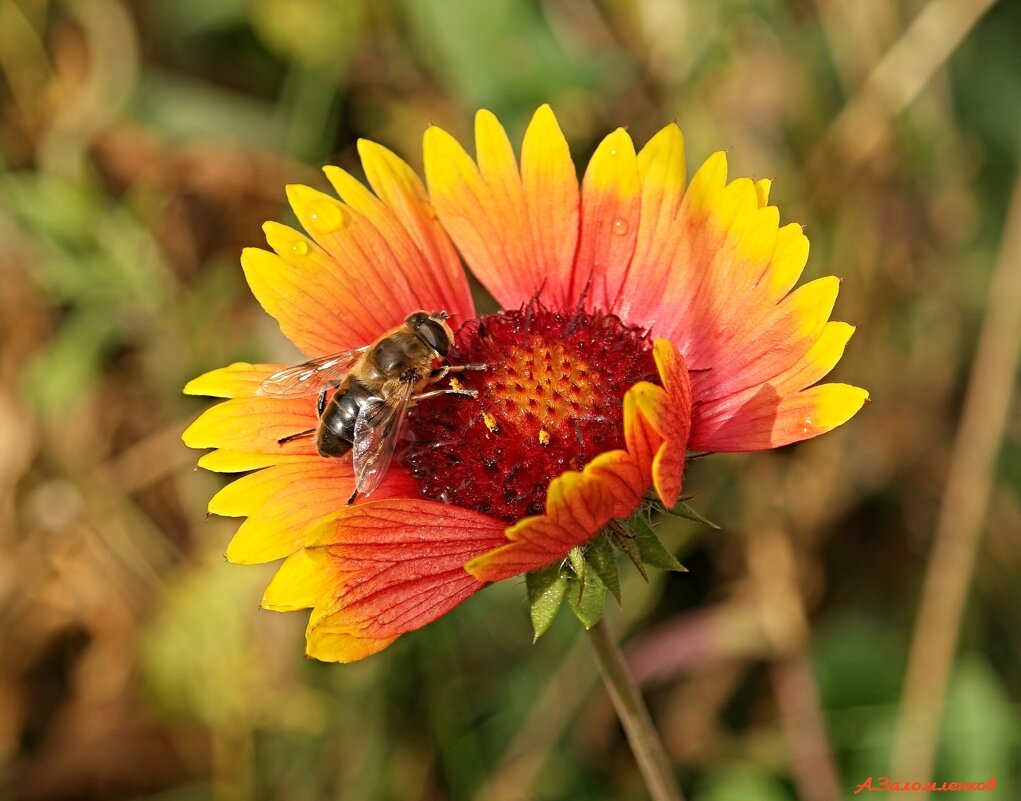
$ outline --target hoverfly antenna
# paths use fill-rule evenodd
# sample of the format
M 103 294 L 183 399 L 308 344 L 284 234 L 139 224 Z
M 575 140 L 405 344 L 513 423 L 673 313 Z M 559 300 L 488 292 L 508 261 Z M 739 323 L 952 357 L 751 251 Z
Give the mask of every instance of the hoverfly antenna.
M 436 315 L 439 319 L 444 320 L 450 319 L 453 315 L 444 310 L 440 310 Z

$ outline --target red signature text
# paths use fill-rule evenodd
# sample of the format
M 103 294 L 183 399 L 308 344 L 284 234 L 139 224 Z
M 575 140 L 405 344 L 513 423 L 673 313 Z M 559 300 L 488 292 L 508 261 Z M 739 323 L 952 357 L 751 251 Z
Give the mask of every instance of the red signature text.
M 942 782 L 934 781 L 922 782 L 918 781 L 910 782 L 902 782 L 892 781 L 886 776 L 875 778 L 870 776 L 863 782 L 858 785 L 855 791 L 856 795 L 863 791 L 878 792 L 915 791 L 939 792 L 976 791 L 991 791 L 996 789 L 996 778 L 994 777 L 982 782 Z

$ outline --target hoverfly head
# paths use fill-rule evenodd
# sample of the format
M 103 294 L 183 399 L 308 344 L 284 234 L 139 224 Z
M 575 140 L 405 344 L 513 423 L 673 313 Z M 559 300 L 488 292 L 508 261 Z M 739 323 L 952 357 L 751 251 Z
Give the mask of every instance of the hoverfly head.
M 445 311 L 430 315 L 425 312 L 417 312 L 411 315 L 406 319 L 406 323 L 421 339 L 441 357 L 446 357 L 454 340 L 453 333 L 446 321 L 450 317 Z

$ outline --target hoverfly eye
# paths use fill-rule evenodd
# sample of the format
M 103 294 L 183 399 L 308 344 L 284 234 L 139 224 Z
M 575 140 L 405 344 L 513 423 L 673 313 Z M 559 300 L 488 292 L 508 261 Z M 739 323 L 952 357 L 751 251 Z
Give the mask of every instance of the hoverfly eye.
M 446 356 L 449 350 L 451 343 L 449 335 L 443 324 L 427 317 L 425 319 L 415 324 L 415 329 L 420 338 L 442 357 Z

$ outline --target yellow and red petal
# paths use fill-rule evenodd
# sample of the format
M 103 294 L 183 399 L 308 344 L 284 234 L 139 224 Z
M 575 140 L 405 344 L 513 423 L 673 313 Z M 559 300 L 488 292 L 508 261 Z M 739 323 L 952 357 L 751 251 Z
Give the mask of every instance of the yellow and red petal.
M 735 411 L 720 415 L 711 409 L 701 417 L 699 438 L 692 437 L 691 448 L 702 449 L 709 441 L 716 452 L 752 451 L 778 447 L 814 437 L 833 429 L 850 419 L 869 399 L 868 391 L 860 388 L 838 383 L 819 385 L 782 398 L 768 384 L 761 387 Z
M 197 466 L 214 472 L 227 473 L 236 473 L 247 472 L 277 464 L 289 463 L 309 458 L 307 454 L 296 454 L 250 453 L 226 449 L 215 449 L 199 458 Z
M 237 362 L 225 367 L 210 371 L 188 382 L 182 391 L 186 394 L 223 398 L 253 397 L 258 394 L 259 387 L 263 380 L 284 366 L 276 364 L 252 364 L 244 362 Z
M 315 602 L 308 630 L 308 654 L 317 658 L 345 662 L 361 658 L 386 646 L 399 635 L 418 628 L 446 613 L 485 584 L 463 571 L 464 562 L 503 541 L 504 523 L 467 509 L 422 500 L 394 499 L 371 502 L 340 512 L 318 526 L 313 545 L 304 551 L 308 559 L 296 559 L 282 578 L 271 585 L 270 602 L 274 607 L 294 608 L 309 604 L 309 584 L 326 590 Z
M 283 334 L 308 356 L 317 356 L 358 346 L 373 340 L 383 329 L 371 320 L 364 320 L 359 308 L 356 280 L 339 268 L 335 261 L 316 244 L 288 227 L 268 222 L 264 227 L 267 237 L 276 253 L 257 248 L 247 248 L 242 252 L 241 263 L 251 290 L 266 312 L 276 320 Z
M 430 311 L 445 310 L 452 314 L 454 327 L 473 316 L 473 304 L 466 276 L 453 245 L 439 221 L 422 183 L 407 164 L 386 148 L 365 140 L 359 140 L 358 148 L 367 177 L 376 194 L 372 194 L 362 183 L 337 167 L 324 167 L 327 177 L 343 200 L 367 218 L 384 236 L 392 246 L 407 275 L 415 277 L 427 290 L 428 298 L 424 307 Z
M 537 109 L 525 132 L 521 153 L 521 177 L 527 205 L 529 226 L 537 246 L 537 256 L 548 280 L 549 301 L 566 300 L 566 287 L 577 248 L 580 210 L 580 195 L 576 171 L 567 142 L 549 104 L 544 104 Z M 519 304 L 528 298 L 518 299 Z
M 807 263 L 810 247 L 809 240 L 805 235 L 802 226 L 796 223 L 791 223 L 780 228 L 778 234 L 776 248 L 765 273 L 756 285 L 763 287 L 767 298 L 771 298 L 778 302 L 795 286 Z
M 655 333 L 677 343 L 692 368 L 703 368 L 720 355 L 727 357 L 732 354 L 718 344 L 720 337 L 726 335 L 725 321 L 737 320 L 744 325 L 744 313 L 760 314 L 764 303 L 747 290 L 763 272 L 775 246 L 777 219 L 774 208 L 758 209 L 753 182 L 741 179 L 705 196 L 704 205 L 696 211 L 688 199 L 698 185 L 701 169 L 693 180 L 681 209 L 678 225 L 678 245 L 673 255 L 673 267 L 663 293 L 664 311 L 656 316 L 660 326 Z
M 794 396 L 827 373 L 837 361 L 849 334 L 847 327 L 827 325 L 840 283 L 831 277 L 815 280 L 791 292 L 805 265 L 809 245 L 799 225 L 780 226 L 777 208 L 768 205 L 771 181 L 740 179 L 727 183 L 726 155 L 716 153 L 698 170 L 686 190 L 681 189 L 682 173 L 666 166 L 682 146 L 679 137 L 661 133 L 662 141 L 647 145 L 650 155 L 640 159 L 643 203 L 642 229 L 651 232 L 640 237 L 614 310 L 677 344 L 692 372 L 690 382 L 694 409 L 691 434 L 692 447 L 709 450 L 742 450 L 737 436 L 742 430 L 749 436 L 748 449 L 770 446 L 762 442 L 794 441 L 821 432 L 824 426 L 794 426 L 792 415 L 810 401 Z M 743 428 L 737 421 L 722 421 L 727 414 L 765 414 L 772 396 L 777 419 L 766 435 L 762 419 Z M 651 169 L 654 157 L 664 161 L 662 169 L 675 177 L 667 183 Z M 655 202 L 650 199 L 656 183 L 670 186 Z M 860 406 L 860 400 L 841 395 L 840 403 Z M 815 418 L 806 410 L 806 418 L 829 419 L 822 411 Z
M 212 447 L 217 448 L 199 458 L 198 466 L 214 472 L 246 472 L 276 464 L 309 458 L 307 443 L 300 443 L 285 448 L 278 443 L 270 444 L 253 435 L 248 415 L 254 407 L 256 419 L 274 421 L 278 412 L 283 411 L 286 417 L 279 423 L 291 429 L 289 434 L 304 430 L 314 423 L 309 402 L 300 399 L 281 405 L 273 399 L 258 396 L 259 387 L 264 379 L 283 366 L 275 364 L 253 364 L 238 362 L 225 367 L 210 371 L 188 382 L 183 391 L 187 394 L 233 399 L 250 400 L 208 410 L 183 433 L 182 440 L 191 447 Z M 220 424 L 226 418 L 231 419 L 220 446 Z M 261 448 L 261 452 L 251 451 L 253 447 Z M 232 449 L 226 443 L 238 446 Z
M 381 638 L 374 638 L 367 636 L 356 636 L 334 627 L 331 620 L 327 619 L 314 626 L 310 620 L 306 630 L 306 656 L 325 662 L 350 663 L 378 653 L 391 645 L 399 635 Z
M 424 188 L 404 162 L 380 146 L 366 145 L 361 148 L 365 168 L 378 198 L 337 168 L 328 169 L 327 174 L 349 205 L 307 186 L 291 185 L 286 190 L 294 212 L 310 237 L 273 222 L 264 226 L 272 252 L 251 248 L 243 252 L 242 263 L 251 288 L 263 307 L 278 321 L 284 334 L 308 355 L 320 355 L 363 345 L 399 324 L 411 310 L 448 310 L 468 320 L 474 314 L 469 288 L 449 238 L 436 220 Z
M 313 456 L 300 461 L 276 465 L 245 476 L 228 485 L 211 499 L 208 512 L 225 516 L 247 516 L 228 546 L 226 556 L 229 561 L 240 564 L 252 564 L 272 561 L 286 557 L 308 544 L 308 539 L 314 526 L 346 506 L 355 484 L 351 462 L 347 459 L 329 459 Z M 413 481 L 402 471 L 396 469 L 388 472 L 372 496 L 373 500 L 412 495 L 416 489 Z
M 675 123 L 660 130 L 640 151 L 637 158 L 641 184 L 641 202 L 636 239 L 631 265 L 640 265 L 642 269 L 628 269 L 625 279 L 610 309 L 625 319 L 641 322 L 651 328 L 655 321 L 654 315 L 661 312 L 662 287 L 671 263 L 672 232 L 684 193 L 686 172 L 683 135 Z
M 857 327 L 844 322 L 832 321 L 826 323 L 821 334 L 812 346 L 795 364 L 769 382 L 781 389 L 782 395 L 807 388 L 822 379 L 836 366 L 843 354 L 847 344 L 855 332 Z
M 571 290 L 565 304 L 569 307 L 585 294 L 585 308 L 605 310 L 612 309 L 627 275 L 639 230 L 642 201 L 638 160 L 630 137 L 624 129 L 618 128 L 601 142 L 593 155 L 582 182 L 581 221 L 578 249 L 574 264 Z
M 442 129 L 429 127 L 423 140 L 426 178 L 439 218 L 476 276 L 503 307 L 514 308 L 529 300 L 542 286 L 544 299 L 558 303 L 570 293 L 571 265 L 577 240 L 578 210 L 578 185 L 568 149 L 550 108 L 540 107 L 526 133 L 520 171 L 504 129 L 489 111 L 479 111 L 476 120 L 477 166 L 457 141 Z
M 792 424 L 760 417 L 756 421 L 735 419 L 751 412 L 761 416 L 770 406 L 764 399 L 773 398 L 778 415 L 781 409 L 789 410 L 796 401 L 782 405 L 779 399 L 789 399 L 826 377 L 840 359 L 844 348 L 855 332 L 855 327 L 843 322 L 827 322 L 818 340 L 800 359 L 768 382 L 719 399 L 698 404 L 692 411 L 693 430 L 689 447 L 693 450 L 719 451 L 756 450 L 783 445 L 817 436 L 835 427 L 838 422 L 821 429 L 818 424 Z M 843 422 L 861 408 L 863 399 L 853 394 L 838 394 L 845 405 Z M 804 415 L 817 423 L 825 417 L 807 410 Z M 747 436 L 750 447 L 742 449 L 740 439 L 741 431 Z M 840 414 L 831 405 L 827 408 L 831 418 L 839 418 Z M 859 391 L 866 400 L 869 396 L 863 389 Z
M 460 260 L 447 232 L 439 221 L 433 204 L 421 180 L 403 160 L 381 145 L 363 139 L 357 144 L 367 179 L 379 198 L 385 202 L 404 226 L 436 276 L 447 304 L 444 308 L 457 320 L 469 319 L 474 316 L 471 292 Z
M 345 316 L 350 324 L 377 331 L 376 335 L 344 346 L 349 347 L 370 342 L 383 332 L 400 324 L 411 310 L 422 309 L 431 311 L 441 309 L 464 299 L 446 297 L 435 284 L 430 285 L 425 276 L 415 275 L 402 263 L 396 243 L 391 241 L 361 212 L 329 196 L 308 187 L 293 185 L 287 188 L 292 208 L 299 220 L 315 241 L 337 266 L 342 264 L 351 296 Z
M 262 454 L 270 457 L 296 455 L 316 455 L 316 448 L 311 438 L 301 438 L 280 444 L 279 439 L 314 427 L 316 423 L 315 398 L 239 397 L 222 402 L 208 409 L 183 432 L 182 439 L 186 445 L 193 448 L 216 448 L 250 454 Z
M 301 548 L 285 559 L 266 588 L 260 605 L 265 609 L 275 611 L 294 611 L 312 608 L 324 598 L 329 597 L 338 584 L 338 577 L 335 572 L 324 568 L 321 560 L 313 558 L 305 548 Z
M 839 281 L 832 276 L 815 280 L 798 288 L 770 310 L 754 324 L 745 325 L 740 321 L 735 322 L 735 332 L 723 332 L 713 345 L 719 350 L 709 363 L 712 367 L 695 375 L 691 381 L 694 397 L 705 402 L 769 382 L 797 363 L 816 343 L 822 335 L 837 296 Z M 709 344 L 704 344 L 700 353 L 700 359 L 709 358 Z

